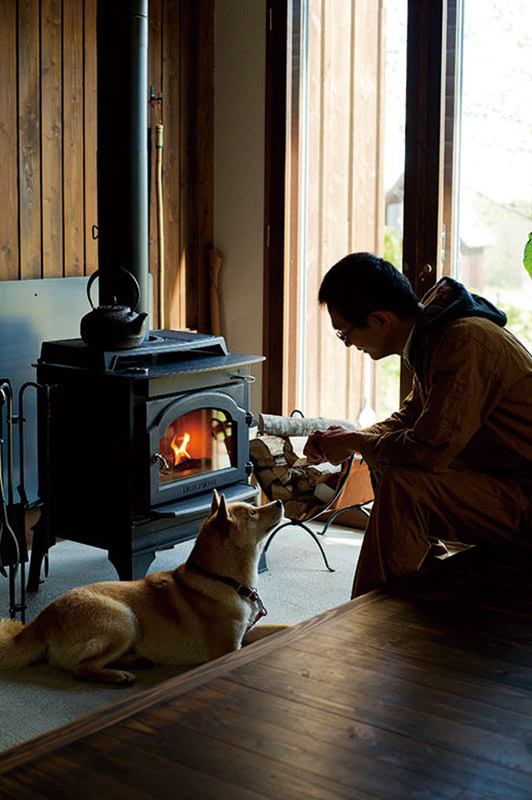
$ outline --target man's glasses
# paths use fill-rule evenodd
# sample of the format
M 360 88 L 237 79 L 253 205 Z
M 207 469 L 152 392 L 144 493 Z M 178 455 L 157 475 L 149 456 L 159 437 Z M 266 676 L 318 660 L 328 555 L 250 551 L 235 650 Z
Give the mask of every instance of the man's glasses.
M 348 331 L 344 332 L 340 330 L 336 330 L 335 333 L 338 338 L 345 344 L 348 342 L 348 339 L 352 332 L 355 330 L 356 326 L 352 326 Z

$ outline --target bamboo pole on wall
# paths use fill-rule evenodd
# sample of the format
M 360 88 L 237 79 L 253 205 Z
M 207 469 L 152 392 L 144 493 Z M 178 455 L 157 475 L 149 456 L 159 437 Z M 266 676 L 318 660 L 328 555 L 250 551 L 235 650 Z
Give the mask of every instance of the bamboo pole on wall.
M 221 335 L 220 289 L 219 288 L 219 279 L 220 273 L 223 263 L 223 257 L 221 251 L 217 249 L 210 249 L 209 254 L 210 280 L 210 305 L 211 333 L 217 336 Z
M 159 315 L 159 328 L 165 329 L 165 255 L 163 197 L 163 186 L 162 163 L 164 136 L 164 129 L 162 124 L 157 124 L 155 128 L 156 134 L 156 188 L 157 222 L 158 246 L 159 286 L 158 295 L 159 307 L 158 311 Z

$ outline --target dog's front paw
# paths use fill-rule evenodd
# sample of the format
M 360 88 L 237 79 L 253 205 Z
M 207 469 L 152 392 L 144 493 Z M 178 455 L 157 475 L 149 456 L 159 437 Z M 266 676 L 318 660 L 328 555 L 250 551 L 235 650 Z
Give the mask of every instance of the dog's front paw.
M 135 682 L 136 678 L 135 674 L 125 670 L 113 670 L 116 674 L 116 683 L 124 685 L 129 684 Z
M 83 681 L 121 685 L 127 685 L 132 683 L 136 680 L 136 676 L 132 673 L 125 670 L 94 666 L 83 665 L 72 671 L 76 678 Z
M 244 646 L 252 643 L 291 627 L 292 626 L 277 624 L 257 624 L 245 633 L 241 643 Z

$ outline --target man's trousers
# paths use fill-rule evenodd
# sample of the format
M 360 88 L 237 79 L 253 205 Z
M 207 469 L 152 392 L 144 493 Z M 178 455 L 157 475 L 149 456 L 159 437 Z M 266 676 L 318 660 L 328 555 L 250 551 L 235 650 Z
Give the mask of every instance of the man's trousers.
M 430 548 L 430 539 L 476 544 L 532 546 L 532 494 L 514 479 L 501 478 L 474 471 L 447 470 L 439 473 L 430 473 L 408 467 L 390 467 L 374 476 L 375 501 L 366 530 L 354 578 L 352 597 L 383 587 L 396 577 L 418 570 Z

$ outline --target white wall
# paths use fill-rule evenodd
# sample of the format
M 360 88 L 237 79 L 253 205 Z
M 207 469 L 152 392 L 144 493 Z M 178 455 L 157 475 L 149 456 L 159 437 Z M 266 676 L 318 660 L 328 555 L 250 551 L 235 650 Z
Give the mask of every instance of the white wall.
M 221 325 L 229 351 L 262 355 L 264 171 L 265 22 L 266 0 L 215 0 L 214 142 L 214 246 L 223 252 L 224 262 L 220 275 Z M 257 379 L 251 390 L 251 405 L 254 415 L 261 411 L 262 367 L 258 365 L 251 370 Z

